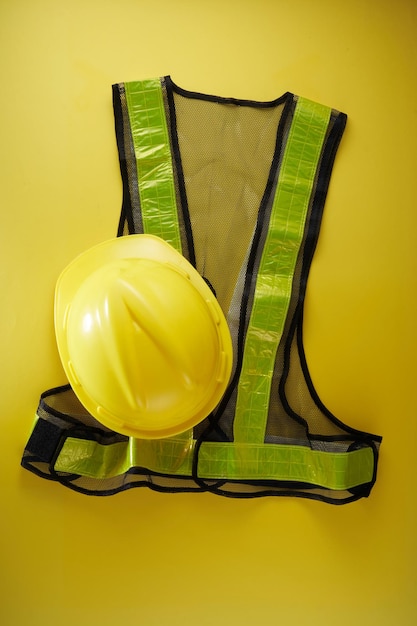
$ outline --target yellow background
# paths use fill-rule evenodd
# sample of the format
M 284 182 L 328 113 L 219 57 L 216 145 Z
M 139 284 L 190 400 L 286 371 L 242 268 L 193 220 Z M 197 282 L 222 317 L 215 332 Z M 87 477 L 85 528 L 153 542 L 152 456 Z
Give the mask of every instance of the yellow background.
M 416 71 L 417 3 L 413 0 L 126 0 L 0 0 L 1 135 L 0 148 L 1 403 L 0 622 L 6 626 L 35 625 L 217 625 L 413 625 L 417 623 L 416 576 L 416 329 Z M 121 185 L 114 134 L 111 87 L 114 82 L 159 76 L 168 73 L 183 88 L 221 95 L 270 101 L 288 90 L 346 112 L 350 118 L 336 161 L 308 291 L 305 329 L 307 354 L 316 386 L 327 406 L 349 425 L 383 435 L 378 480 L 370 498 L 340 508 L 307 500 L 275 498 L 240 501 L 209 495 L 158 494 L 141 488 L 110 498 L 85 497 L 26 472 L 19 465 L 41 391 L 65 382 L 53 335 L 53 290 L 58 273 L 76 254 L 115 234 L 121 205 Z

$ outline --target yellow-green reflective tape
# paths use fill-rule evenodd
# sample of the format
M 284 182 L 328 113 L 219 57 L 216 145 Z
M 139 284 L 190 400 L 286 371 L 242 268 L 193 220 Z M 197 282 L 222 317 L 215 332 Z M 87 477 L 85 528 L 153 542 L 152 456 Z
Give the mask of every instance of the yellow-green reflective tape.
M 124 83 L 126 100 L 136 160 L 138 187 L 141 206 L 142 222 L 145 233 L 159 236 L 174 247 L 178 252 L 182 252 L 180 229 L 176 201 L 171 150 L 161 84 L 159 79 L 152 79 Z M 141 449 L 145 456 L 150 454 L 149 450 L 154 450 L 149 442 L 142 445 Z M 191 435 L 191 430 L 185 434 Z
M 314 450 L 303 446 L 280 444 L 245 444 L 206 442 L 199 449 L 198 475 L 202 478 L 210 479 L 253 480 L 276 480 L 300 482 L 336 490 L 343 490 L 371 482 L 373 478 L 374 464 L 374 457 L 372 449 L 368 447 L 348 452 L 337 453 Z M 55 465 L 55 470 L 100 479 L 110 478 L 122 474 L 134 467 L 141 467 L 152 472 L 182 476 L 191 476 L 195 441 L 185 437 L 151 441 L 131 439 L 127 442 L 104 445 L 93 441 L 68 437 L 65 442 Z
M 131 438 L 127 441 L 104 445 L 94 441 L 68 437 L 65 441 L 55 465 L 55 470 L 101 479 L 109 478 L 123 474 L 133 467 L 142 467 L 155 472 L 167 474 L 191 475 L 193 451 L 195 443 L 189 436 L 188 432 L 181 437 L 156 440 L 143 440 Z
M 138 184 L 143 224 L 145 233 L 155 235 L 160 237 L 169 243 L 178 251 L 182 251 L 177 211 L 172 160 L 167 123 L 165 113 L 161 83 L 159 79 L 130 82 L 124 84 L 128 111 L 136 161 Z
M 267 235 L 258 272 L 252 309 L 245 342 L 242 369 L 239 381 L 234 426 L 234 438 L 236 442 L 259 443 L 264 441 L 269 406 L 270 390 L 276 354 L 282 335 L 290 301 L 294 271 L 303 235 L 305 222 L 318 165 L 330 118 L 331 109 L 300 97 L 297 103 L 284 152 Z
M 200 446 L 198 471 L 201 478 L 248 480 L 277 480 L 301 482 L 336 490 L 343 490 L 373 481 L 374 457 L 372 449 L 368 447 L 348 452 L 337 453 L 314 450 L 308 447 L 283 444 L 231 444 L 211 442 Z

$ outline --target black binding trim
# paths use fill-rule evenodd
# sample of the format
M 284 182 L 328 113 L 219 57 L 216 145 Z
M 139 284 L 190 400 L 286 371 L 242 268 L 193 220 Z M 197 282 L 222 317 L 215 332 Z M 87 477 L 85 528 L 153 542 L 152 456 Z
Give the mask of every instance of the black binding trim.
M 195 91 L 190 91 L 182 88 L 173 82 L 170 76 L 166 76 L 165 79 L 170 85 L 173 90 L 180 95 L 189 98 L 209 101 L 224 104 L 229 104 L 239 106 L 248 106 L 260 108 L 271 108 L 286 101 L 292 94 L 286 92 L 281 96 L 273 100 L 264 102 L 254 100 L 229 97 L 216 96 Z
M 176 112 L 173 94 L 174 86 L 169 76 L 164 77 L 170 117 L 170 134 L 172 145 L 171 145 L 173 156 L 177 171 L 177 178 L 186 236 L 187 241 L 189 261 L 196 268 L 196 258 L 188 202 L 185 184 L 184 174 L 183 170 L 177 130 L 177 123 Z
M 132 208 L 129 187 L 128 172 L 126 155 L 124 143 L 124 125 L 120 93 L 120 85 L 115 83 L 112 87 L 114 116 L 115 118 L 115 132 L 119 158 L 119 162 L 122 181 L 122 205 L 118 227 L 117 236 L 122 236 L 125 222 L 127 222 L 129 234 L 134 234 L 134 224 Z
M 330 181 L 330 177 L 336 155 L 346 124 L 347 118 L 346 114 L 339 114 L 330 133 L 323 156 L 318 178 L 316 194 L 314 198 L 311 218 L 304 253 L 300 282 L 299 306 L 297 318 L 297 343 L 301 365 L 307 386 L 312 398 L 320 410 L 335 424 L 352 434 L 355 438 L 359 438 L 368 442 L 373 441 L 382 442 L 382 437 L 352 428 L 333 415 L 320 399 L 312 381 L 308 367 L 303 342 L 303 327 L 304 305 L 308 277 L 317 243 L 323 215 L 324 206 Z
M 61 439 L 63 432 L 61 428 L 53 423 L 39 418 L 26 445 L 25 452 L 35 457 L 39 462 L 50 463 L 54 457 L 57 448 Z

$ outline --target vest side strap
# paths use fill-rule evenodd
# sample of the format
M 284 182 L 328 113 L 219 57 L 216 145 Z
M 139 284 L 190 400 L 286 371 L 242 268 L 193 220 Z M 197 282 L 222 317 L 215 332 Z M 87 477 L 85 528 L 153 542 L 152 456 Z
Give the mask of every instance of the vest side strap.
M 209 479 L 293 481 L 336 490 L 344 490 L 370 483 L 374 474 L 374 452 L 370 446 L 346 452 L 329 452 L 298 445 L 278 444 L 245 444 L 206 442 L 200 446 L 198 464 L 198 477 Z M 132 439 L 128 441 L 104 445 L 95 441 L 74 437 L 67 437 L 54 466 L 55 471 L 71 473 L 98 479 L 103 479 L 123 474 L 132 468 L 139 467 L 155 473 L 183 476 L 191 476 L 195 442 L 187 436 L 181 438 L 152 441 Z

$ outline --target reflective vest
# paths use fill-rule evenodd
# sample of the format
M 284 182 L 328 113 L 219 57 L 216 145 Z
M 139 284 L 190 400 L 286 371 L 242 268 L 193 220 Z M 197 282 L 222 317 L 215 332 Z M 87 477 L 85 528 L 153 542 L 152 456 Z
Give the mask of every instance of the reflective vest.
M 180 88 L 168 77 L 113 85 L 113 95 L 117 141 L 123 185 L 123 201 L 118 236 L 147 232 L 165 239 L 188 259 L 212 287 L 226 317 L 233 340 L 234 360 L 230 385 L 216 409 L 194 429 L 168 439 L 144 440 L 130 438 L 107 429 L 86 412 L 68 385 L 46 391 L 41 395 L 35 426 L 24 451 L 22 466 L 83 493 L 106 495 L 140 485 L 161 491 L 203 491 L 238 497 L 273 495 L 299 496 L 340 504 L 368 495 L 375 481 L 380 437 L 346 426 L 325 407 L 312 384 L 303 347 L 303 308 L 308 275 L 318 237 L 333 162 L 346 124 L 346 114 L 289 93 L 269 102 L 209 96 Z

